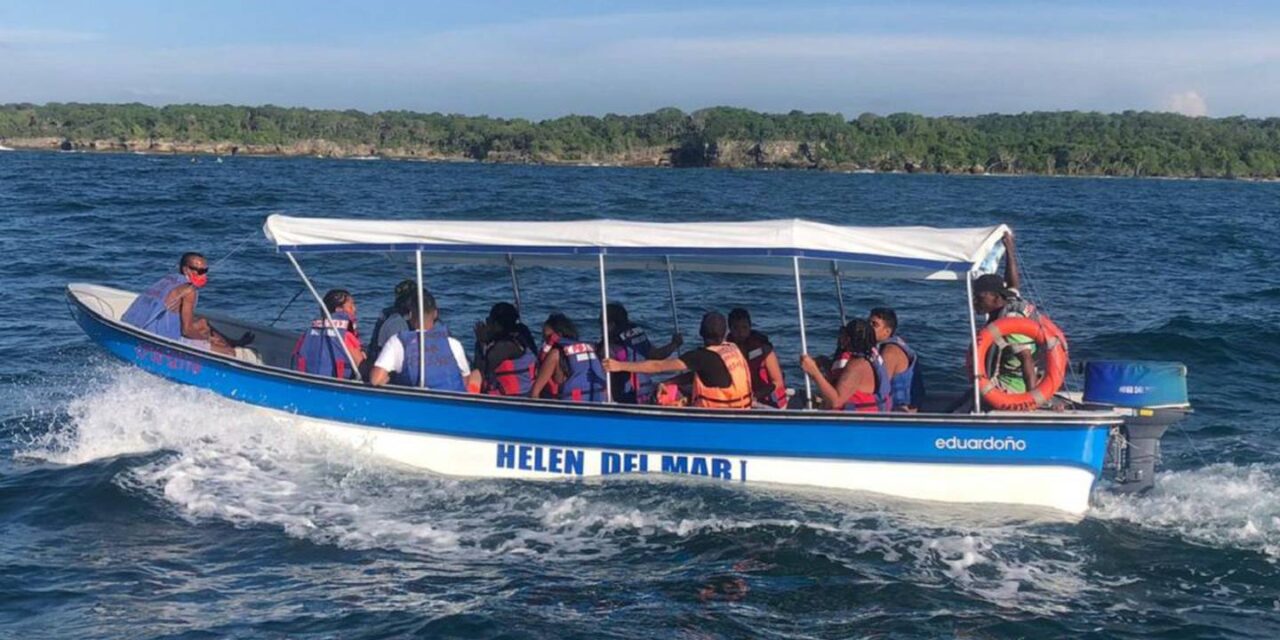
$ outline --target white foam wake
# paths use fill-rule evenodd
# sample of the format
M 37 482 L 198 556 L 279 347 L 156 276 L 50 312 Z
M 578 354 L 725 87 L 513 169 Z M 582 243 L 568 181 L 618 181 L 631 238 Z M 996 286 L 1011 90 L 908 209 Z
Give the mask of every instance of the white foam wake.
M 1237 465 L 1222 463 L 1191 470 L 1157 473 L 1153 490 L 1143 496 L 1127 496 L 1102 493 L 1090 515 L 1098 519 L 1131 522 L 1143 527 L 1181 537 L 1191 542 L 1204 545 L 1258 551 L 1272 558 L 1280 558 L 1280 465 L 1270 464 Z
M 821 554 L 856 571 L 883 571 L 887 581 L 901 579 L 953 588 L 1006 607 L 1045 612 L 1067 607 L 1091 591 L 1085 570 L 1088 558 L 1073 545 L 1069 527 L 998 523 L 945 507 L 927 508 L 842 494 L 796 492 L 687 482 L 616 482 L 550 483 L 450 479 L 372 459 L 342 443 L 298 431 L 250 407 L 194 389 L 178 387 L 125 367 L 110 367 L 103 381 L 69 403 L 70 421 L 24 453 L 60 463 L 77 464 L 114 456 L 157 452 L 117 478 L 119 484 L 195 523 L 210 519 L 245 527 L 276 527 L 290 536 L 352 549 L 386 548 L 467 565 L 507 559 L 570 563 L 575 572 L 606 566 L 609 557 L 654 548 L 659 559 L 694 536 L 719 535 L 731 546 L 768 528 L 766 548 L 742 552 L 746 567 L 780 549 L 796 550 L 797 540 L 817 539 Z

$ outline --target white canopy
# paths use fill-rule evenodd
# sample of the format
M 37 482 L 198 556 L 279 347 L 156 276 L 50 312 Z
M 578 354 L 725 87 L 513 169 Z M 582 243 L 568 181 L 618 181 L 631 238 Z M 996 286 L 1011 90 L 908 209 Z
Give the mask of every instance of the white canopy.
M 595 266 L 599 255 L 606 254 L 609 269 L 671 269 L 685 271 L 791 274 L 793 258 L 801 258 L 803 272 L 863 277 L 955 280 L 968 271 L 982 270 L 1007 228 L 1003 225 L 974 228 L 943 229 L 927 227 L 846 227 L 795 219 L 735 222 L 654 223 L 611 219 L 543 222 L 302 218 L 275 214 L 267 218 L 263 232 L 282 252 L 353 251 L 422 251 L 453 263 L 513 264 L 524 266 L 578 267 Z

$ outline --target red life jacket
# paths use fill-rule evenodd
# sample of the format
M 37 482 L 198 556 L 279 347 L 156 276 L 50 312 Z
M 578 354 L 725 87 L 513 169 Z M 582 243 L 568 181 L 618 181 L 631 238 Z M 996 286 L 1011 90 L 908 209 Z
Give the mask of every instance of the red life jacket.
M 878 352 L 874 348 L 870 354 L 854 354 L 848 351 L 842 351 L 832 364 L 828 380 L 834 386 L 838 386 L 841 374 L 850 361 L 857 358 L 866 360 L 872 367 L 874 382 L 874 392 L 855 391 L 840 409 L 845 411 L 864 412 L 889 412 L 892 408 L 892 400 L 890 382 L 884 368 L 883 361 Z
M 493 371 L 485 373 L 483 392 L 491 395 L 514 396 L 528 395 L 536 375 L 537 357 L 529 348 L 512 338 L 504 338 L 514 341 L 521 349 L 521 355 L 501 362 Z
M 773 347 L 767 336 L 759 332 L 753 330 L 743 342 L 735 342 L 746 358 L 750 374 L 753 394 L 757 401 L 770 406 L 781 408 L 786 407 L 786 392 L 784 380 L 772 380 L 765 365 L 766 357 L 773 352 Z

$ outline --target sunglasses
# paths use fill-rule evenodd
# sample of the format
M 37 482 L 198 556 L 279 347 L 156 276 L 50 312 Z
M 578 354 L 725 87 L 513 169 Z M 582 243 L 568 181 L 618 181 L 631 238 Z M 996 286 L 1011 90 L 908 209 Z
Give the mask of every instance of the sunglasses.
M 188 266 L 186 268 L 191 270 L 198 275 L 205 275 L 209 271 L 209 267 L 199 268 Z

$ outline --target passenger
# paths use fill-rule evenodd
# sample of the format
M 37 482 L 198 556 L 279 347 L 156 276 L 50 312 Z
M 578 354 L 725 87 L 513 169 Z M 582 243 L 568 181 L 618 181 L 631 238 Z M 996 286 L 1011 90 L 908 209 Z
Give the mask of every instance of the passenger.
M 537 347 L 527 326 L 519 321 L 519 313 L 514 305 L 505 302 L 494 304 L 485 322 L 479 322 L 474 326 L 477 343 L 477 369 L 481 370 L 482 380 L 481 392 L 492 395 L 528 396 L 533 385 L 537 364 Z
M 360 371 L 366 358 L 359 339 L 357 325 L 356 305 L 353 297 L 347 290 L 335 289 L 324 294 L 323 302 L 332 320 L 332 325 L 324 315 L 312 322 L 312 326 L 297 341 L 292 356 L 292 368 L 310 374 L 341 379 L 353 379 L 356 371 Z M 349 352 L 351 361 L 347 361 Z
M 382 309 L 379 317 L 372 330 L 367 352 L 369 358 L 376 361 L 377 356 L 383 346 L 392 337 L 409 328 L 408 319 L 410 311 L 410 303 L 416 304 L 416 296 L 417 286 L 415 280 L 407 279 L 397 284 L 394 290 L 393 304 Z
M 829 409 L 860 412 L 886 412 L 892 409 L 889 380 L 884 368 L 883 362 L 875 348 L 875 335 L 868 321 L 861 319 L 854 319 L 841 329 L 837 344 L 838 356 L 832 364 L 829 375 L 823 375 L 815 360 L 807 354 L 802 355 L 800 361 L 802 368 L 815 382 L 824 406 Z
M 426 388 L 461 392 L 479 384 L 479 372 L 472 371 L 468 365 L 464 348 L 461 342 L 449 336 L 447 328 L 438 321 L 438 306 L 433 296 L 424 293 L 422 303 L 425 320 L 421 323 L 422 332 L 418 332 L 419 322 L 417 298 L 412 295 L 410 301 L 409 328 L 394 336 L 385 343 L 370 373 L 369 381 L 372 386 L 381 386 L 389 383 L 409 387 L 418 387 L 421 380 Z M 423 358 L 419 364 L 420 351 Z
M 762 405 L 785 409 L 787 401 L 785 381 L 777 356 L 771 343 L 766 335 L 753 329 L 749 312 L 743 308 L 734 308 L 729 315 L 729 340 L 739 347 L 746 358 L 751 376 L 752 389 L 755 400 Z
M 1033 305 L 1020 297 L 1018 290 L 1019 280 L 1013 236 L 1011 232 L 1002 238 L 1005 248 L 1005 277 L 995 274 L 984 274 L 973 282 L 973 304 L 975 312 L 988 314 L 987 324 L 1006 317 L 1018 317 L 1037 318 L 1038 313 Z M 1037 349 L 1034 339 L 1028 336 L 1013 334 L 1005 337 L 1010 346 L 1001 352 L 995 383 L 1007 391 L 1014 393 L 1024 393 L 1036 386 L 1038 379 L 1035 357 Z
M 594 346 L 580 339 L 576 327 L 568 317 L 561 313 L 554 313 L 549 316 L 543 326 L 544 346 L 541 353 L 537 377 L 530 391 L 531 397 L 547 397 L 549 388 L 554 390 L 550 397 L 579 402 L 602 402 L 605 398 L 605 375 Z
M 162 337 L 226 355 L 234 356 L 236 347 L 248 346 L 254 339 L 254 334 L 246 331 L 239 340 L 232 340 L 214 329 L 207 320 L 195 313 L 199 289 L 207 284 L 209 271 L 206 259 L 199 253 L 190 252 L 181 255 L 178 273 L 165 276 L 139 295 L 120 318 L 122 322 Z
M 875 334 L 877 348 L 884 362 L 885 371 L 890 381 L 894 411 L 913 412 L 917 411 L 924 395 L 923 378 L 918 369 L 918 356 L 897 333 L 898 322 L 896 313 L 892 308 L 878 307 L 870 311 L 868 320 Z
M 560 399 L 560 386 L 565 378 L 565 367 L 558 364 L 559 355 L 557 347 L 560 334 L 566 331 L 571 331 L 573 335 L 577 335 L 576 327 L 563 313 L 553 313 L 542 326 L 543 343 L 538 353 L 538 367 L 534 387 L 530 392 L 533 397 L 548 399 Z M 557 366 L 550 367 L 546 379 L 539 385 L 538 380 L 543 379 L 544 367 L 548 359 L 553 357 L 557 359 Z M 553 351 L 556 355 L 552 356 Z
M 649 360 L 641 362 L 627 362 L 609 359 L 603 364 L 606 370 L 612 372 L 632 372 L 654 374 L 687 370 L 689 372 L 667 382 L 692 385 L 692 406 L 707 408 L 725 409 L 750 407 L 752 402 L 751 380 L 746 359 L 736 345 L 726 341 L 728 330 L 726 318 L 721 314 L 713 311 L 704 314 L 699 331 L 704 343 L 704 347 L 684 353 L 677 359 Z
M 610 357 L 615 360 L 637 362 L 652 359 L 665 359 L 677 350 L 683 341 L 679 334 L 674 334 L 670 342 L 660 347 L 653 346 L 642 328 L 630 321 L 627 310 L 620 303 L 609 303 L 607 307 L 608 325 L 610 336 Z M 651 404 L 654 400 L 655 386 L 650 375 L 637 373 L 616 373 L 611 376 L 614 402 L 632 404 Z M 597 352 L 603 351 L 602 345 L 597 344 Z

